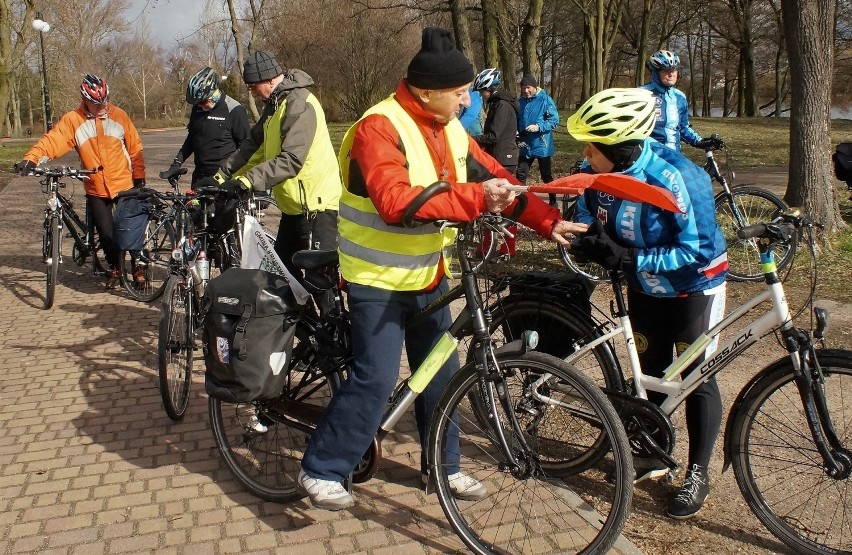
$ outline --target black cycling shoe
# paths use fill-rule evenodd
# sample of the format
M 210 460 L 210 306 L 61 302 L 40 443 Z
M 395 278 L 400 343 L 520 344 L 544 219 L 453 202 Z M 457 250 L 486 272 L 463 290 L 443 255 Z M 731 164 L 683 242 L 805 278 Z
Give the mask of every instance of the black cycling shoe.
M 687 470 L 685 479 L 682 488 L 672 501 L 667 512 L 670 517 L 677 519 L 685 519 L 690 518 L 698 513 L 702 507 L 710 492 L 708 472 L 706 468 L 694 463 Z

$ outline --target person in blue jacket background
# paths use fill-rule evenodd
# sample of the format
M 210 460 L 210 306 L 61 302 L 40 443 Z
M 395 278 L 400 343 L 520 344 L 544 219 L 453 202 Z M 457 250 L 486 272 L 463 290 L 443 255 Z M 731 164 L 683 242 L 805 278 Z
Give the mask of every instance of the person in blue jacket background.
M 682 353 L 696 338 L 720 321 L 724 313 L 725 283 L 728 266 L 725 239 L 715 220 L 713 193 L 708 174 L 683 155 L 649 138 L 654 121 L 654 98 L 648 90 L 634 89 L 607 89 L 591 97 L 567 122 L 568 131 L 576 140 L 589 142 L 583 152 L 586 159 L 581 170 L 591 173 L 619 172 L 671 192 L 683 213 L 678 215 L 647 204 L 633 202 L 589 189 L 578 199 L 575 220 L 589 225 L 588 231 L 570 247 L 610 270 L 622 270 L 628 286 L 627 299 L 642 372 L 660 378 L 673 359 L 673 352 Z M 715 378 L 711 378 L 686 398 L 685 411 L 689 443 L 687 471 L 683 485 L 667 507 L 669 516 L 683 520 L 697 514 L 709 493 L 708 465 L 721 424 L 721 398 Z M 657 457 L 635 458 L 636 481 L 665 475 L 668 469 Z M 717 347 L 714 340 L 686 373 L 692 372 Z M 648 400 L 660 404 L 665 398 L 664 394 L 648 391 Z
M 666 50 L 660 50 L 651 55 L 645 64 L 651 75 L 651 82 L 641 87 L 652 92 L 655 98 L 656 121 L 651 137 L 666 146 L 677 151 L 681 150 L 681 139 L 696 148 L 709 149 L 721 148 L 725 143 L 716 136 L 704 139 L 689 125 L 688 102 L 685 94 L 675 87 L 679 77 L 680 59 L 676 53 Z
M 473 88 L 473 83 L 469 89 L 470 105 L 461 109 L 459 113 L 458 118 L 463 127 L 468 134 L 473 137 L 480 136 L 483 132 L 482 113 L 484 103 L 480 93 Z
M 553 180 L 551 162 L 555 149 L 553 138 L 553 130 L 559 125 L 559 115 L 554 101 L 543 89 L 539 88 L 536 80 L 531 74 L 525 74 L 520 82 L 521 90 L 521 97 L 519 101 L 518 124 L 520 153 L 518 167 L 516 176 L 524 185 L 533 161 L 538 160 L 539 169 L 543 183 L 548 183 Z M 550 206 L 556 206 L 556 194 L 549 194 Z

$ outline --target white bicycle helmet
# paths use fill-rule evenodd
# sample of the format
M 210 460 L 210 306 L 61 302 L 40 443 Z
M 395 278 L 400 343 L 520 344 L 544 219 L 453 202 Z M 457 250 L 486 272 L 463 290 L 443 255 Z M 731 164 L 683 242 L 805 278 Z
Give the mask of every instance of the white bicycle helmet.
M 653 94 L 648 90 L 636 88 L 612 88 L 601 91 L 590 98 L 567 120 L 567 130 L 572 137 L 579 141 L 607 144 L 616 144 L 624 141 L 647 138 L 653 129 L 655 121 L 655 102 Z
M 482 71 L 476 76 L 473 82 L 473 90 L 477 91 L 484 90 L 493 90 L 497 88 L 501 82 L 501 73 L 499 69 L 495 68 L 490 68 Z
M 680 60 L 678 55 L 672 51 L 664 50 L 659 50 L 650 56 L 646 64 L 647 69 L 653 71 L 662 70 L 660 69 L 669 70 L 678 69 L 680 66 Z

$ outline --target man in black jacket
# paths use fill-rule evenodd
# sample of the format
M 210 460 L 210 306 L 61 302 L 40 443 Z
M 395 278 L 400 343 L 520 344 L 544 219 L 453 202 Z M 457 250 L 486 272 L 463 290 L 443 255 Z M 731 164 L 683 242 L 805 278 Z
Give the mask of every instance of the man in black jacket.
M 518 131 L 517 124 L 517 117 L 519 106 L 516 96 L 509 91 L 499 87 L 501 80 L 501 73 L 496 67 L 481 71 L 474 80 L 473 89 L 480 92 L 486 108 L 486 117 L 482 135 L 474 137 L 480 146 L 510 172 L 514 174 L 517 168 L 519 151 L 516 140 Z
M 192 184 L 202 178 L 214 175 L 229 157 L 249 135 L 250 129 L 247 111 L 241 104 L 221 91 L 219 76 L 210 67 L 205 67 L 191 77 L 187 86 L 186 101 L 193 106 L 187 128 L 188 133 L 184 143 L 176 155 L 170 169 L 159 175 L 165 179 L 175 174 L 182 164 L 190 155 L 194 155 L 195 168 L 192 175 Z

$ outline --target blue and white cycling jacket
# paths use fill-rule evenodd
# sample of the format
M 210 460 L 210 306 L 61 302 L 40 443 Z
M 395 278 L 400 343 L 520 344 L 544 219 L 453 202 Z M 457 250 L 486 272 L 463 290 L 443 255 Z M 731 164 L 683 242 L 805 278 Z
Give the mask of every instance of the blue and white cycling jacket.
M 651 139 L 645 139 L 642 152 L 636 162 L 623 173 L 655 186 L 670 190 L 684 214 L 675 214 L 647 204 L 631 202 L 588 188 L 578 201 L 575 221 L 591 224 L 597 218 L 603 225 L 609 235 L 623 245 L 638 249 L 635 256 L 636 272 L 625 275 L 628 285 L 653 296 L 672 297 L 706 290 L 723 283 L 727 274 L 728 265 L 725 239 L 715 220 L 713 191 L 708 174 L 682 155 Z M 586 163 L 585 172 L 594 173 Z
M 681 91 L 674 87 L 665 87 L 656 81 L 656 72 L 654 72 L 654 81 L 639 87 L 653 92 L 655 98 L 657 119 L 651 137 L 670 148 L 677 151 L 681 150 L 681 139 L 694 147 L 703 139 L 689 124 L 687 98 Z

